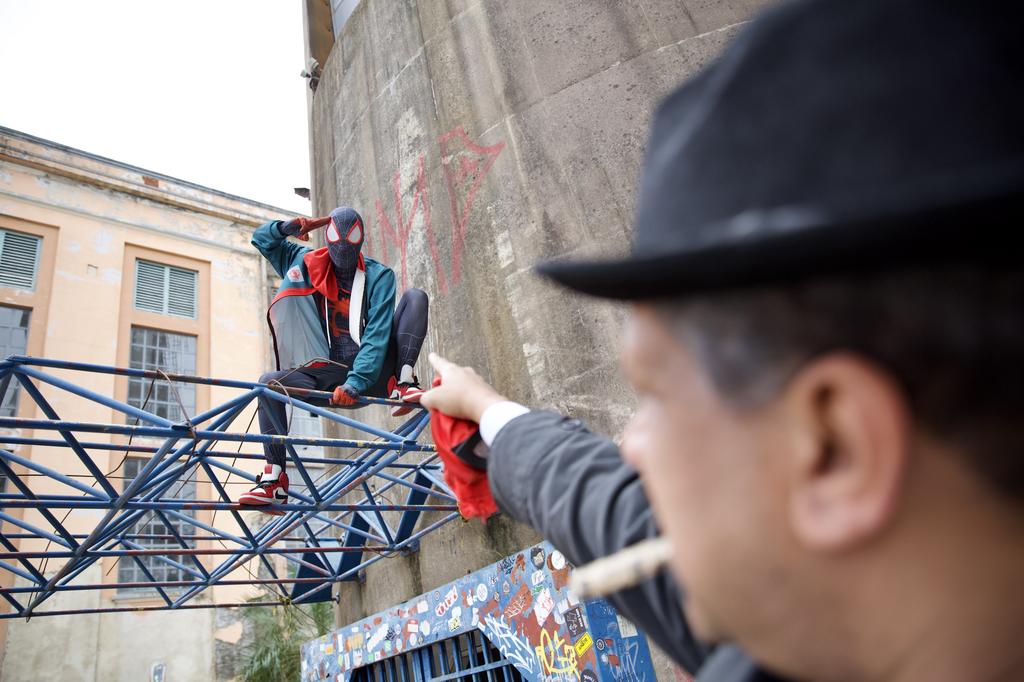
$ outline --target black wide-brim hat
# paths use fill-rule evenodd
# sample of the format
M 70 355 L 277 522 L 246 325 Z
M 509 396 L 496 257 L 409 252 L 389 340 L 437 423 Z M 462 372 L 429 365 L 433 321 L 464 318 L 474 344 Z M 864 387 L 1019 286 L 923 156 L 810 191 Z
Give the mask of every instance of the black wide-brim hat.
M 577 291 L 608 298 L 644 299 L 771 283 L 843 272 L 977 260 L 1020 263 L 1017 234 L 1024 226 L 1024 13 L 1016 3 L 951 0 L 814 0 L 788 3 L 752 22 L 720 58 L 671 95 L 656 110 L 643 169 L 631 258 L 592 262 L 548 261 L 537 271 Z

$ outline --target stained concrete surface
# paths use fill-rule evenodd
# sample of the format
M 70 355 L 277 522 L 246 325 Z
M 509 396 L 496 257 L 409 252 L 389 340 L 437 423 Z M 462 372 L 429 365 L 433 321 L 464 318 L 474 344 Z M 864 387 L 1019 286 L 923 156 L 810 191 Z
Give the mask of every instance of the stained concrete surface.
M 430 329 L 423 355 L 432 350 L 476 368 L 515 401 L 567 411 L 604 434 L 619 434 L 636 401 L 620 375 L 617 360 L 624 308 L 570 294 L 537 278 L 530 269 L 538 261 L 554 257 L 615 256 L 628 252 L 638 177 L 652 111 L 659 99 L 716 55 L 763 0 L 362 0 L 326 62 L 311 112 L 313 199 L 317 214 L 346 203 L 361 211 L 367 228 L 366 252 L 394 267 L 401 286 L 419 286 L 431 295 Z M 376 563 L 366 571 L 365 582 L 340 586 L 339 623 L 347 623 L 442 584 L 536 541 L 536 533 L 501 517 L 484 524 L 454 522 L 424 538 L 417 556 Z M 659 676 L 671 680 L 670 667 L 661 660 Z M 421 377 L 432 374 L 423 360 L 418 368 Z

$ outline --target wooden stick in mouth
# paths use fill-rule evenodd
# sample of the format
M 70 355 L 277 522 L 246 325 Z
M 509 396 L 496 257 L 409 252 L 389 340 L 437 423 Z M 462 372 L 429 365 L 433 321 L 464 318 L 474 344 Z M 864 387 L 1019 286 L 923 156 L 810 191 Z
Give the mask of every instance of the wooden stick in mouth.
M 575 569 L 570 579 L 570 588 L 576 596 L 582 599 L 599 597 L 632 587 L 654 576 L 666 567 L 671 557 L 672 551 L 669 541 L 663 537 L 655 537 L 632 545 L 612 554 Z

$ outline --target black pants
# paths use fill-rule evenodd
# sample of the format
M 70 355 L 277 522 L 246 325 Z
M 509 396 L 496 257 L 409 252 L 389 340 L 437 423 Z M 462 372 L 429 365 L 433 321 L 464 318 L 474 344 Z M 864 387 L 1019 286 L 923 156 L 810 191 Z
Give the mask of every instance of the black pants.
M 372 397 L 388 397 L 388 381 L 404 365 L 415 366 L 426 334 L 428 318 L 428 298 L 425 292 L 419 289 L 409 289 L 402 296 L 395 311 L 388 347 L 380 374 L 375 384 L 363 394 Z M 346 380 L 348 369 L 333 365 L 320 367 L 282 370 L 263 374 L 259 380 L 262 384 L 277 382 L 287 387 L 332 391 Z M 258 411 L 261 434 L 279 434 L 274 421 L 284 430 L 288 428 L 286 404 L 270 398 L 260 397 Z M 279 444 L 264 444 L 265 457 L 268 463 L 285 467 L 286 453 L 284 446 Z M 327 401 L 313 399 L 304 401 L 323 406 L 330 405 Z

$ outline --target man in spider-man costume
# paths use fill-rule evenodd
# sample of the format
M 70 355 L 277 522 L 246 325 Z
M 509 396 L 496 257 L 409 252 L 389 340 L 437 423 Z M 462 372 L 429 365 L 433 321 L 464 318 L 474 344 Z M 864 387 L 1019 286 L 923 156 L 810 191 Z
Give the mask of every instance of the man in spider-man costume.
M 386 397 L 411 403 L 418 401 L 421 390 L 413 371 L 426 332 L 428 312 L 427 294 L 418 288 L 405 291 L 395 308 L 396 278 L 391 268 L 361 254 L 365 231 L 360 215 L 350 207 L 338 207 L 328 217 L 270 221 L 256 230 L 251 243 L 272 265 L 283 281 L 267 313 L 278 371 L 263 374 L 259 382 L 291 388 L 333 391 L 330 403 L 343 407 L 357 407 L 360 396 Z M 280 444 L 264 444 L 267 463 L 254 488 L 239 498 L 241 504 L 260 505 L 286 502 L 288 488 L 285 448 Z M 287 422 L 285 403 L 262 397 L 259 404 L 259 424 L 263 434 L 286 434 Z M 286 240 L 289 235 L 306 242 L 309 232 L 326 226 L 326 246 L 315 251 Z M 396 417 L 409 412 L 413 408 L 401 406 L 392 411 Z

